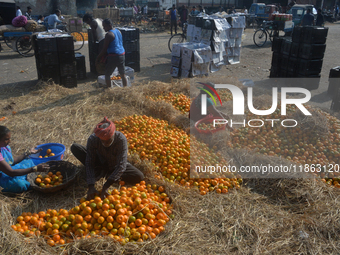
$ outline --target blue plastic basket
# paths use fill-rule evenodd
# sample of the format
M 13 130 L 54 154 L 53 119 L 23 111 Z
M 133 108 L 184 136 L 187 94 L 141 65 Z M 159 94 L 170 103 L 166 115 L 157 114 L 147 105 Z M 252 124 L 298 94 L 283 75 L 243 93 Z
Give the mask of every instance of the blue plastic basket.
M 35 148 L 38 149 L 42 148 L 42 151 L 38 152 L 40 153 L 33 154 L 29 156 L 31 158 L 35 165 L 54 160 L 61 160 L 63 159 L 66 148 L 63 144 L 55 143 L 48 143 L 40 145 L 39 145 Z M 55 156 L 51 156 L 46 158 L 43 157 L 46 155 L 46 151 L 50 148 L 53 154 L 54 152 Z M 44 158 L 39 158 L 39 156 L 41 156 Z

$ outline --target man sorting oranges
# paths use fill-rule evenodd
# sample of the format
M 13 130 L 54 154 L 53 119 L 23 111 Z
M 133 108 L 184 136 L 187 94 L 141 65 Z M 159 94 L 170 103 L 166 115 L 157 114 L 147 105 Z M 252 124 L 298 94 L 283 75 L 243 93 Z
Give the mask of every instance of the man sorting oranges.
M 144 176 L 142 172 L 127 162 L 127 158 L 128 146 L 126 137 L 120 132 L 115 130 L 115 124 L 105 117 L 103 121 L 98 124 L 94 130 L 94 132 L 88 139 L 86 147 L 79 144 L 73 144 L 71 147 L 71 151 L 76 158 L 86 167 L 86 179 L 88 186 L 88 190 L 87 199 L 89 200 L 93 199 L 97 191 L 94 186 L 95 182 L 104 177 L 106 181 L 102 189 L 101 196 L 102 200 L 105 196 L 109 195 L 107 191 L 112 184 L 121 180 L 127 183 L 135 184 L 143 180 Z

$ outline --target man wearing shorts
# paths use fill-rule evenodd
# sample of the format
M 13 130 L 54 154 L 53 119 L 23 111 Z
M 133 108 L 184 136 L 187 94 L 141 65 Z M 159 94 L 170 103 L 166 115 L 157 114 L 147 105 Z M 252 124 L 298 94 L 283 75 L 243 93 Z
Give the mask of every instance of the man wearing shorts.
M 100 61 L 104 62 L 106 56 L 105 78 L 106 84 L 109 89 L 111 86 L 111 75 L 117 66 L 120 75 L 122 79 L 123 85 L 125 88 L 127 85 L 127 79 L 125 73 L 125 50 L 123 46 L 123 42 L 122 35 L 119 30 L 113 28 L 112 21 L 109 19 L 104 19 L 102 23 L 104 29 L 107 33 L 105 36 L 104 43 L 103 47 L 96 60 L 96 62 L 100 62 Z

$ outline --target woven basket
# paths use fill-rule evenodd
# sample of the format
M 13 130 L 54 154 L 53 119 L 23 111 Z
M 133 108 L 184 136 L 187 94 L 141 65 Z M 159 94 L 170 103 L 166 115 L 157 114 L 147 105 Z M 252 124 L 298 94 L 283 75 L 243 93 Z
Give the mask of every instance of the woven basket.
M 39 174 L 42 175 L 46 175 L 46 173 L 39 172 L 35 172 L 28 174 L 27 179 L 30 183 L 32 188 L 43 193 L 52 193 L 60 190 L 69 186 L 75 179 L 80 170 L 78 167 L 71 163 L 66 161 L 49 161 L 49 162 L 44 163 L 49 165 L 50 167 L 50 172 L 54 173 L 54 174 L 59 171 L 62 175 L 63 177 L 63 181 L 60 185 L 48 188 L 42 188 L 38 186 L 35 182 L 35 180 Z

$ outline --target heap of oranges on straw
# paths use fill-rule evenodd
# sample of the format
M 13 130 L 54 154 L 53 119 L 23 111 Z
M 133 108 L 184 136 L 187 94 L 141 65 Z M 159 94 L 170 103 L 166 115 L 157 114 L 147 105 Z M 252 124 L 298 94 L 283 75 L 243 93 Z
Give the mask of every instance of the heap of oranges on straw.
M 39 174 L 35 180 L 35 183 L 40 186 L 38 187 L 44 188 L 48 188 L 60 185 L 63 181 L 63 177 L 61 173 L 59 171 L 54 174 L 51 172 L 44 176 L 40 175 Z
M 155 184 L 147 184 L 143 181 L 131 187 L 122 186 L 120 190 L 116 189 L 112 190 L 109 196 L 102 200 L 99 196 L 87 202 L 85 198 L 80 199 L 80 204 L 69 210 L 63 209 L 58 210 L 50 209 L 36 213 L 25 212 L 16 218 L 17 223 L 11 226 L 14 230 L 19 232 L 27 237 L 42 236 L 50 246 L 61 245 L 82 238 L 91 238 L 103 236 L 109 237 L 119 242 L 124 245 L 128 242 L 141 242 L 152 239 L 163 232 L 168 221 L 174 217 L 170 200 L 163 187 Z M 119 183 L 124 186 L 124 181 Z
M 46 154 L 45 156 L 40 155 L 39 158 L 47 158 L 53 156 L 55 156 L 55 154 L 51 152 L 53 151 L 51 149 L 47 149 Z
M 174 94 L 171 92 L 170 91 L 168 95 L 162 95 L 155 97 L 148 97 L 150 100 L 155 101 L 160 101 L 162 100 L 171 103 L 173 106 L 175 108 L 183 113 L 189 112 L 190 110 L 191 101 L 190 98 L 183 94 Z
M 201 195 L 205 195 L 209 192 L 226 193 L 232 189 L 239 189 L 242 182 L 241 176 L 230 173 L 224 173 L 221 175 L 205 173 L 197 173 L 190 168 L 193 167 L 207 165 L 228 165 L 228 163 L 220 154 L 215 152 L 205 144 L 198 141 L 194 136 L 190 136 L 181 129 L 171 124 L 164 120 L 157 119 L 143 115 L 143 116 L 134 115 L 123 118 L 119 121 L 115 122 L 117 129 L 125 135 L 129 143 L 129 154 L 137 153 L 142 160 L 148 160 L 153 166 L 155 171 L 163 175 L 165 180 L 173 183 L 177 183 L 187 188 L 194 188 L 198 189 Z

